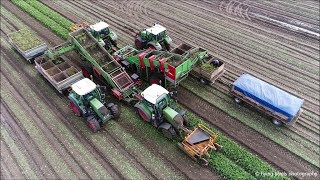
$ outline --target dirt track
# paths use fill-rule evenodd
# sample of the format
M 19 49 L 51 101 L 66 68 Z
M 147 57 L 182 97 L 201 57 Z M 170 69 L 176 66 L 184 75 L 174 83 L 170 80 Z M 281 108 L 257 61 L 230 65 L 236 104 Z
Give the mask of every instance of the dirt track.
M 135 32 L 156 21 L 167 26 L 176 44 L 185 41 L 206 47 L 217 54 L 228 63 L 228 71 L 223 79 L 230 83 L 242 72 L 248 71 L 254 74 L 263 74 L 263 77 L 291 91 L 293 86 L 296 93 L 307 99 L 306 109 L 312 113 L 317 113 L 318 104 L 317 89 L 317 76 L 304 70 L 285 63 L 280 65 L 287 65 L 279 67 L 275 55 L 263 55 L 255 50 L 251 50 L 256 56 L 245 52 L 246 50 L 236 42 L 229 44 L 220 39 L 216 34 L 210 33 L 208 27 L 200 27 L 193 30 L 188 29 L 196 26 L 197 22 L 190 24 L 187 14 L 183 21 L 179 21 L 179 17 L 172 18 L 172 14 L 165 14 L 166 10 L 161 9 L 153 13 L 145 9 L 156 6 L 164 6 L 172 10 L 178 10 L 185 11 L 191 7 L 196 6 L 198 10 L 189 13 L 207 19 L 211 16 L 218 16 L 228 22 L 239 21 L 244 26 L 249 26 L 253 29 L 259 29 L 259 26 L 247 22 L 217 11 L 208 10 L 208 7 L 212 7 L 216 4 L 206 0 L 196 5 L 189 2 L 170 3 L 169 1 L 154 4 L 147 1 L 132 1 L 110 4 L 102 2 L 95 4 L 87 2 L 74 3 L 70 1 L 64 3 L 84 14 L 88 14 L 86 18 L 97 19 L 97 18 L 106 19 L 126 43 L 130 43 Z M 211 124 L 237 140 L 242 144 L 258 154 L 282 171 L 291 172 L 301 171 L 306 172 L 316 170 L 305 162 L 256 132 L 242 124 L 230 118 L 225 114 L 212 108 L 210 104 L 206 104 L 186 90 L 181 93 L 189 93 L 191 100 L 199 100 L 199 107 L 188 107 L 194 111 L 207 110 L 212 113 L 201 116 L 209 121 L 213 117 L 221 117 L 217 119 L 226 119 L 223 123 L 215 121 Z M 57 116 L 59 123 L 65 125 L 75 139 L 83 144 L 85 150 L 94 158 L 93 162 L 97 163 L 107 171 L 101 170 L 100 174 L 108 173 L 114 178 L 127 177 L 127 173 L 122 175 L 117 166 L 110 164 L 110 156 L 106 157 L 104 153 L 100 151 L 102 145 L 97 145 L 94 140 L 83 139 L 84 135 L 88 134 L 84 123 L 69 121 L 74 117 L 65 105 L 66 99 L 48 87 L 35 88 L 34 84 L 50 85 L 42 79 L 33 80 L 32 75 L 26 76 L 20 75 L 23 81 L 27 82 L 28 90 L 40 93 L 47 92 L 39 97 L 44 99 L 51 114 Z M 27 99 L 23 99 L 24 90 L 20 90 L 18 83 L 12 84 L 11 93 L 15 94 L 18 102 L 25 102 L 20 105 L 29 108 L 30 116 L 35 118 L 36 125 L 40 127 L 42 132 L 49 132 L 54 135 L 46 135 L 49 144 L 56 149 L 71 172 L 79 177 L 97 177 L 91 168 L 87 166 L 85 160 L 78 159 L 82 154 L 73 151 L 71 147 L 66 147 L 61 144 L 68 143 L 63 140 L 63 136 L 56 133 L 54 127 L 47 122 L 44 126 L 40 120 L 45 117 L 31 113 L 38 108 Z M 195 165 L 185 166 L 185 162 L 194 163 L 182 153 L 178 153 L 179 158 L 174 159 L 166 158 L 166 153 L 156 154 L 163 150 L 158 144 L 154 144 L 152 140 L 143 138 L 143 135 L 134 131 L 130 127 L 130 123 L 120 122 L 121 127 L 138 139 L 145 139 L 142 143 L 157 157 L 163 160 L 167 167 L 173 168 L 172 172 L 178 176 L 196 179 L 198 177 L 216 177 L 215 173 Z M 256 33 L 264 33 L 275 38 L 279 37 L 283 39 L 275 43 L 277 46 L 286 45 L 286 50 L 292 52 L 300 48 L 300 52 L 291 56 L 299 60 L 305 60 L 303 54 L 307 54 L 308 69 L 312 66 L 318 67 L 319 63 L 315 59 L 317 55 L 315 42 L 312 38 L 309 44 L 305 44 L 301 39 L 309 38 L 300 33 L 287 34 L 281 28 L 277 31 L 267 29 Z M 18 145 L 26 148 L 31 167 L 34 172 L 42 172 L 37 177 L 61 177 L 61 173 L 57 173 L 52 165 L 41 152 L 29 145 L 36 142 L 31 142 Z M 52 46 L 63 42 L 47 29 L 8 2 L 4 2 L 4 7 L 13 12 L 27 25 L 35 30 L 45 40 Z M 121 151 L 122 155 L 136 168 L 143 177 L 154 178 L 160 172 L 150 172 L 139 159 L 135 158 L 132 152 Z M 74 22 L 82 19 L 73 13 L 67 12 L 66 8 L 50 2 L 45 3 Z M 108 139 L 105 145 L 111 145 L 119 149 L 124 149 L 124 142 L 117 142 L 115 137 L 110 133 L 102 131 L 99 135 Z M 11 62 L 8 66 L 13 68 L 16 73 L 21 72 L 21 68 L 29 65 L 25 63 Z M 10 72 L 4 72 L 4 86 L 11 86 Z M 14 125 L 9 133 L 17 135 L 27 130 L 19 129 L 19 125 Z M 318 130 L 318 120 L 311 124 L 302 126 Z M 4 56 L 5 60 L 13 59 L 12 52 L 6 51 Z M 239 127 L 246 129 L 246 133 L 241 133 L 237 136 Z M 33 68 L 29 66 L 23 73 L 30 74 Z M 238 47 L 239 54 L 229 49 L 233 46 Z M 284 70 L 282 74 L 274 77 L 269 75 Z M 103 7 L 104 11 L 94 10 L 96 5 Z M 60 98 L 57 100 L 50 96 L 51 92 Z M 260 60 L 251 63 L 252 58 L 259 58 Z M 262 62 L 264 58 L 269 59 L 269 63 Z M 181 102 L 187 105 L 185 99 L 180 98 Z M 310 118 L 303 116 L 307 119 L 302 121 L 310 122 Z M 285 77 L 283 81 L 278 80 L 280 76 Z M 3 113 L 7 117 L 14 113 Z M 226 88 L 225 84 L 220 84 L 219 87 Z M 14 123 L 15 118 L 7 118 Z M 45 164 L 44 169 L 36 169 Z M 19 171 L 14 166 L 11 171 Z M 1 168 L 12 169 L 2 165 Z M 302 88 L 306 88 L 307 92 L 303 92 Z M 64 108 L 56 108 L 63 104 Z M 298 75 L 299 79 L 291 78 Z M 6 161 L 13 161 L 9 157 Z M 235 61 L 239 65 L 233 65 Z M 301 83 L 297 87 L 296 82 Z M 159 20 L 157 14 L 161 15 Z M 226 3 L 221 0 L 221 4 Z M 16 173 L 20 178 L 20 173 Z M 252 37 L 248 34 L 247 38 Z M 307 80 L 302 82 L 303 78 Z M 2 107 L 6 107 L 5 103 Z M 22 138 L 31 139 L 26 137 Z

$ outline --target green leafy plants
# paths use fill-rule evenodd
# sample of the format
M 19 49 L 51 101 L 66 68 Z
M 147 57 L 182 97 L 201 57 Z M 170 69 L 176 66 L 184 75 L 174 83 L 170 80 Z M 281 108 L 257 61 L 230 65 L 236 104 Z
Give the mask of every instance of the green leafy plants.
M 266 172 L 270 173 L 277 174 L 277 171 L 267 163 L 262 160 L 258 157 L 249 152 L 232 140 L 223 135 L 217 131 L 209 127 L 212 130 L 219 136 L 219 143 L 223 145 L 224 147 L 220 152 L 238 165 L 253 176 L 255 176 L 257 172 Z M 187 115 L 189 119 L 189 122 L 194 126 L 200 123 L 205 125 L 205 124 L 202 120 L 198 118 L 193 114 L 187 111 Z M 210 153 L 213 157 L 211 161 L 214 161 L 215 152 Z M 285 179 L 287 178 L 281 177 L 276 177 L 276 179 Z M 259 177 L 260 180 L 263 177 Z M 267 178 L 270 179 L 270 177 Z
M 69 31 L 53 20 L 49 17 L 43 14 L 39 11 L 24 1 L 16 0 L 11 1 L 16 5 L 18 6 L 36 19 L 44 25 L 50 29 L 59 36 L 65 39 L 69 36 L 68 35 Z
M 27 2 L 27 3 L 45 15 L 49 17 L 56 22 L 66 29 L 69 29 L 72 25 L 73 23 L 59 14 L 40 2 L 36 0 L 30 0 L 25 2 Z
M 33 32 L 26 28 L 25 28 L 18 31 L 8 34 L 9 38 L 16 44 L 17 47 L 24 51 L 25 51 L 40 45 L 43 43 Z

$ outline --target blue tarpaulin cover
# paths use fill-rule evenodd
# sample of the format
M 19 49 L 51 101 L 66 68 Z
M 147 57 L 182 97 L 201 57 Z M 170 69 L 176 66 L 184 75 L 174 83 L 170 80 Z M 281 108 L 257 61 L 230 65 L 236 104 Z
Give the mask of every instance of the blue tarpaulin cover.
M 288 117 L 286 122 L 290 122 L 297 113 L 303 104 L 304 100 L 294 96 L 278 88 L 259 79 L 249 74 L 242 74 L 233 84 L 235 90 L 240 92 L 246 96 L 263 105 L 279 113 Z

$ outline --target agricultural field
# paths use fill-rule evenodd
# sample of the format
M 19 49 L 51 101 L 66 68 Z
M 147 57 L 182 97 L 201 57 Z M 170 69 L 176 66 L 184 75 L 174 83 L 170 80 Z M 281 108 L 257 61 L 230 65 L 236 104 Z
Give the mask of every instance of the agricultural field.
M 67 1 L 63 0 L 51 1 L 37 1 L 3 0 L 1 6 L 1 179 L 39 179 L 50 178 L 75 179 L 216 179 L 319 179 L 320 159 L 320 129 L 319 32 L 319 1 L 290 1 L 213 0 L 190 1 L 186 0 L 164 1 L 133 0 L 117 1 Z M 75 116 L 68 105 L 67 97 L 59 93 L 12 47 L 8 41 L 8 34 L 21 29 L 29 31 L 25 33 L 35 33 L 51 47 L 59 45 L 67 39 L 70 25 L 83 21 L 94 23 L 100 20 L 107 22 L 118 35 L 118 46 L 122 47 L 133 42 L 136 33 L 156 22 L 166 27 L 175 46 L 184 43 L 202 47 L 226 63 L 226 73 L 211 86 L 201 84 L 195 77 L 189 77 L 179 86 L 177 99 L 180 106 L 188 110 L 187 114 L 192 124 L 202 122 L 219 134 L 219 144 L 224 146 L 220 152 L 212 152 L 208 167 L 202 167 L 190 158 L 178 148 L 177 141 L 167 139 L 157 130 L 142 120 L 130 105 L 119 102 L 108 93 L 107 99 L 121 106 L 121 115 L 118 120 L 108 122 L 101 131 L 94 133 L 89 129 L 83 119 Z M 230 84 L 243 73 L 249 73 L 304 99 L 303 112 L 295 126 L 276 127 L 266 115 L 247 105 L 236 105 L 229 93 Z M 77 61 L 77 54 L 69 52 L 68 57 L 73 61 Z

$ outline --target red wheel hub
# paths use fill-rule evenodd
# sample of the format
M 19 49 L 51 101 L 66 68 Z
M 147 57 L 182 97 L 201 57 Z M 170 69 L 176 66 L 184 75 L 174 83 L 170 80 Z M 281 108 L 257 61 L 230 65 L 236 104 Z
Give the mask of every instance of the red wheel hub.
M 90 78 L 90 75 L 88 71 L 84 68 L 81 69 L 84 77 L 89 78 Z
M 76 116 L 80 116 L 80 112 L 78 108 L 76 106 L 71 100 L 70 103 L 69 102 L 71 109 L 72 109 Z
M 93 124 L 89 121 L 87 121 L 88 125 L 90 129 L 94 129 L 94 128 Z
M 144 121 L 150 122 L 150 121 L 146 114 L 140 109 L 138 109 L 139 114 Z

